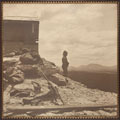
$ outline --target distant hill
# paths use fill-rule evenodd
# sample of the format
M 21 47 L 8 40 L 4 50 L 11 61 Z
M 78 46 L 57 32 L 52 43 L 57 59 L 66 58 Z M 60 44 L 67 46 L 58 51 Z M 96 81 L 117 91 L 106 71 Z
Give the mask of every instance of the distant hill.
M 69 71 L 80 71 L 93 72 L 117 72 L 117 66 L 105 66 L 97 64 L 89 64 L 87 65 L 82 65 L 78 67 L 69 66 L 71 67 L 69 67 Z

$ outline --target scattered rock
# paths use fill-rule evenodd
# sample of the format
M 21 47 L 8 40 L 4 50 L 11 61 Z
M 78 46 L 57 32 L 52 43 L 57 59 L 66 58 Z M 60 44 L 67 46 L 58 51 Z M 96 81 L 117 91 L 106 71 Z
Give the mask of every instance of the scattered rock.
M 4 104 L 8 104 L 10 101 L 10 93 L 12 89 L 12 85 L 8 85 L 8 86 L 4 92 L 3 96 L 4 94 L 3 98 L 3 102 Z
M 15 85 L 13 88 L 12 93 L 11 91 L 11 96 L 15 96 L 18 97 L 16 96 L 21 97 L 31 97 L 41 93 L 41 86 L 38 82 L 32 81 L 26 81 L 28 82 L 24 81 L 23 83 Z
M 48 61 L 44 59 L 42 59 L 43 63 L 43 65 L 39 67 L 38 68 L 40 73 L 41 71 L 47 76 L 49 76 L 56 73 L 60 73 L 60 69 L 54 64 L 53 63 Z
M 20 56 L 20 60 L 22 64 L 34 64 L 34 59 L 30 53 L 26 53 Z
M 49 77 L 49 81 L 50 79 L 51 81 L 59 86 L 65 86 L 66 84 L 66 78 L 61 75 L 57 73 L 52 75 Z
M 16 50 L 15 53 L 16 57 L 18 55 L 22 55 L 24 53 L 20 50 Z
M 30 83 L 20 83 L 22 84 L 15 85 L 13 88 L 17 90 L 30 90 L 34 91 L 34 88 L 32 84 Z
M 3 64 L 3 70 L 7 70 L 6 69 L 15 65 L 17 61 L 15 60 L 7 60 L 9 61 L 4 61 Z
M 24 80 L 24 73 L 20 70 L 16 69 L 15 68 L 13 72 L 9 77 L 9 82 L 15 84 L 19 84 L 23 82 Z
M 43 67 L 39 68 L 41 67 L 38 68 L 40 75 L 41 73 L 41 72 L 45 74 L 47 76 L 51 76 L 53 74 L 57 73 L 57 69 L 55 68 L 46 68 L 44 65 Z
M 110 116 L 111 113 L 107 112 L 103 110 L 98 110 L 97 113 L 101 116 Z
M 22 54 L 29 52 L 30 52 L 30 49 L 26 48 L 24 48 L 20 51 L 22 51 Z
M 24 73 L 20 70 L 15 67 L 8 67 L 8 69 L 4 72 L 3 77 L 4 75 L 4 78 L 8 83 L 13 85 L 14 84 L 18 84 L 23 82 L 24 80 Z
M 19 51 L 14 51 L 15 55 L 21 55 L 15 57 L 19 57 L 19 60 L 15 61 L 12 60 L 3 62 L 4 67 L 3 72 L 4 88 L 5 86 L 4 93 L 4 101 L 5 105 L 10 104 L 9 100 L 13 100 L 14 98 L 13 104 L 16 105 L 23 102 L 23 105 L 27 104 L 43 106 L 54 105 L 60 105 L 62 104 L 61 97 L 66 106 L 67 105 L 82 105 L 87 104 L 91 105 L 96 104 L 107 104 L 109 100 L 109 104 L 117 103 L 117 95 L 112 93 L 108 92 L 101 91 L 97 89 L 92 89 L 88 88 L 80 83 L 70 79 L 71 78 L 66 78 L 60 74 L 60 71 L 58 67 L 53 63 L 48 61 L 43 58 L 40 57 L 39 54 L 25 48 Z M 104 115 L 110 116 L 110 113 L 115 114 L 117 110 L 115 109 L 104 109 L 106 110 L 90 111 L 85 111 L 79 112 L 79 111 L 57 114 L 60 115 L 85 115 L 83 116 L 95 115 L 106 116 Z M 56 88 L 57 88 L 57 92 L 59 92 L 60 97 L 55 93 L 56 89 L 54 91 L 50 85 L 49 87 L 48 81 Z M 14 56 L 13 52 L 10 56 Z M 10 86 L 14 84 L 13 88 Z
M 40 63 L 38 64 L 43 64 L 43 62 L 39 55 L 39 54 L 32 52 L 33 53 L 28 52 L 26 53 L 24 53 L 24 54 L 20 56 L 20 60 L 22 64 L 33 64 L 31 65 L 35 64 Z
M 3 71 L 3 77 L 8 81 L 9 80 L 9 76 L 13 73 L 14 69 L 13 67 L 9 67 L 5 70 L 7 71 Z
M 35 94 L 39 94 L 41 92 L 41 88 L 40 84 L 34 81 L 31 82 L 34 88 L 34 90 Z
M 31 95 L 31 91 L 29 90 L 24 91 L 20 91 L 14 90 L 16 91 L 12 91 L 10 95 L 16 97 L 21 97 L 19 98 L 24 97 L 30 97 Z
M 27 84 L 29 83 L 25 84 L 27 83 L 22 83 L 14 86 L 12 91 L 10 95 L 13 96 L 26 97 L 30 96 L 34 96 L 35 94 L 34 93 L 34 89 L 32 84 Z
M 31 51 L 31 54 L 34 59 L 35 63 L 39 63 L 39 65 L 43 65 L 43 62 L 39 54 L 33 51 L 32 53 Z
M 48 61 L 44 58 L 42 58 L 42 59 L 44 66 L 46 66 L 48 68 L 53 68 L 58 67 L 52 62 Z
M 6 80 L 3 76 L 3 90 L 5 91 L 8 86 L 9 85 L 8 80 Z
M 39 72 L 38 67 L 37 65 L 21 65 L 20 68 L 23 73 L 24 71 L 25 78 L 37 78 L 42 76 L 43 75 Z
M 11 57 L 15 56 L 15 52 L 11 52 L 11 53 L 5 55 L 5 57 Z

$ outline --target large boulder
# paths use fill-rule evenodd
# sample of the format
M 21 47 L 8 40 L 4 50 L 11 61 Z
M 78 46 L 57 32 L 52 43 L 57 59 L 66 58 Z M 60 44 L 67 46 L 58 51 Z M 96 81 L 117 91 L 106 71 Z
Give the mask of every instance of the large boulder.
M 59 86 L 65 86 L 67 83 L 66 78 L 63 76 L 57 73 L 52 75 L 49 77 L 49 81 L 50 79 L 51 81 Z
M 30 49 L 26 48 L 22 48 L 20 51 L 22 52 L 22 54 L 29 52 L 30 52 Z
M 22 50 L 16 50 L 14 51 L 16 56 L 21 55 L 23 54 Z
M 43 58 L 42 61 L 43 59 L 43 64 L 45 65 L 40 65 L 42 66 L 38 67 L 39 71 L 40 74 L 42 71 L 42 75 L 44 72 L 44 75 L 49 76 L 53 75 L 51 74 L 59 73 L 60 71 L 58 67 L 53 63 L 48 61 Z
M 16 96 L 17 98 L 17 96 L 21 97 L 25 97 L 33 95 L 33 93 L 34 89 L 32 84 L 24 83 L 20 83 L 22 84 L 15 85 L 13 89 L 10 94 L 12 96 Z
M 17 60 L 13 59 L 15 60 L 7 60 L 3 62 L 3 70 L 5 70 L 10 67 L 13 67 L 17 62 Z
M 33 52 L 29 52 L 27 53 L 26 53 L 20 56 L 20 60 L 22 64 L 33 64 L 31 65 L 35 64 L 40 63 L 38 64 L 43 64 L 42 60 L 39 55 L 38 53 Z
M 14 71 L 14 67 L 8 67 L 7 69 L 3 71 L 3 79 L 4 77 L 7 81 L 8 80 L 10 76 L 13 72 Z
M 15 56 L 15 52 L 11 52 L 9 53 L 5 55 L 3 56 L 5 57 L 11 57 Z
M 20 56 L 20 60 L 22 64 L 34 64 L 34 59 L 30 53 L 26 53 Z
M 38 64 L 43 65 L 43 61 L 39 54 L 35 51 L 33 51 L 32 50 L 31 55 L 34 59 L 35 63 L 40 63 Z
M 42 59 L 44 66 L 46 66 L 48 68 L 55 68 L 57 66 L 52 62 L 48 61 L 44 58 L 42 58 Z
M 45 103 L 47 100 L 47 102 L 50 101 L 50 102 L 58 105 L 62 104 L 62 102 L 57 89 L 57 85 L 53 83 L 51 81 L 47 82 L 48 85 L 46 90 L 45 88 L 43 92 L 43 89 L 40 93 L 39 91 L 39 94 L 32 98 L 28 97 L 30 98 L 27 98 L 23 99 L 23 104 L 26 105 L 24 104 L 38 105 Z M 42 89 L 47 85 L 44 86 L 43 84 Z
M 51 76 L 51 75 L 56 73 L 59 72 L 55 69 L 57 68 L 48 68 L 44 66 L 45 67 L 39 68 L 39 74 L 43 73 L 42 74 L 43 76 L 43 74 L 47 76 Z
M 37 65 L 20 65 L 20 68 L 23 73 L 24 73 L 26 79 L 27 78 L 37 78 L 42 76 L 43 75 L 39 72 L 38 67 Z
M 40 93 L 41 92 L 41 88 L 40 84 L 34 81 L 30 81 L 32 82 L 27 83 L 29 82 L 25 82 L 14 86 L 12 91 L 10 95 L 12 96 L 21 97 L 32 97 Z
M 20 70 L 15 67 L 10 67 L 4 72 L 4 76 L 3 76 L 5 80 L 8 80 L 6 81 L 10 84 L 15 84 L 13 85 L 18 84 L 19 84 L 23 82 L 24 80 L 24 73 Z
M 3 103 L 6 104 L 10 102 L 10 93 L 12 89 L 12 85 L 8 85 L 6 89 L 3 94 Z

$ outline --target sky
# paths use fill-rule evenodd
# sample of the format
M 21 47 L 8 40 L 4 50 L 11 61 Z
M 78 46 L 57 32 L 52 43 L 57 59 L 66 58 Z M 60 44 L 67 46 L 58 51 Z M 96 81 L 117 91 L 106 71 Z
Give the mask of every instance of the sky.
M 117 64 L 117 4 L 3 4 L 3 18 L 5 19 L 10 17 L 12 15 L 14 20 L 18 17 L 31 17 L 36 18 L 40 21 L 39 30 L 39 52 L 41 57 L 45 58 L 50 61 L 55 63 L 56 65 L 61 66 L 62 62 L 61 60 L 62 58 L 62 52 L 65 50 L 69 51 L 68 52 L 68 60 L 71 66 L 77 66 L 89 64 L 99 64 L 108 66 L 112 66 Z

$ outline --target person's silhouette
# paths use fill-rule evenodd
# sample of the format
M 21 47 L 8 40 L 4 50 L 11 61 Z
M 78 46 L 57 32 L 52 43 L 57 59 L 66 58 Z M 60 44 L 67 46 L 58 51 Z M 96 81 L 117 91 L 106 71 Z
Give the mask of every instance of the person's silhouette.
M 68 74 L 68 70 L 67 70 L 69 63 L 67 59 L 68 52 L 67 51 L 63 51 L 62 64 L 63 74 L 66 78 Z

